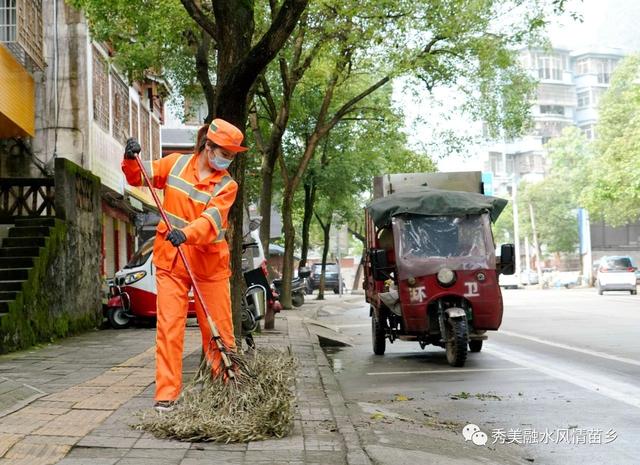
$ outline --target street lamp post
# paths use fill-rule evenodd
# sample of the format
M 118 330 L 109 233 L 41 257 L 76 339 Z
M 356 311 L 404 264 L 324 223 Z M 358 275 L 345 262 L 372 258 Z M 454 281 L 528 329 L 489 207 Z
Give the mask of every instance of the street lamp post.
M 512 183 L 512 194 L 513 210 L 514 232 L 514 241 L 515 263 L 515 277 L 519 280 L 520 269 L 521 265 L 520 249 L 519 236 L 519 222 L 517 200 L 517 182 L 514 180 Z

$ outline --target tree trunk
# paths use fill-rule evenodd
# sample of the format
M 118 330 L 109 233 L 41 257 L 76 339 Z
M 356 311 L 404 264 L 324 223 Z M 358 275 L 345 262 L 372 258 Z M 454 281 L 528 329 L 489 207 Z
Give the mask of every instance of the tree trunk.
M 270 152 L 263 159 L 261 170 L 261 177 L 262 181 L 260 201 L 260 214 L 262 218 L 260 226 L 260 239 L 267 258 L 269 255 L 269 248 L 271 224 L 272 197 L 273 189 L 273 175 L 277 156 L 273 157 Z
M 283 231 L 285 239 L 285 249 L 283 258 L 282 291 L 280 297 L 283 308 L 288 309 L 292 309 L 291 296 L 291 283 L 293 275 L 293 263 L 295 231 L 293 223 L 293 192 L 285 191 L 282 205 L 283 225 Z
M 217 53 L 216 85 L 214 100 L 215 114 L 210 116 L 223 118 L 244 131 L 248 115 L 247 101 L 251 88 L 258 77 L 282 47 L 290 35 L 307 5 L 308 0 L 284 0 L 266 33 L 252 46 L 255 26 L 254 17 L 254 1 L 219 0 L 211 3 L 215 22 L 201 9 L 201 3 L 194 0 L 180 0 L 186 10 L 194 20 L 215 42 Z M 230 169 L 232 175 L 239 185 L 238 195 L 230 213 L 229 232 L 231 247 L 231 265 L 233 272 L 231 280 L 233 318 L 236 337 L 241 335 L 241 305 L 244 282 L 241 265 L 244 192 L 244 176 L 246 164 L 245 156 L 239 155 Z
M 325 224 L 321 222 L 321 226 L 323 230 L 323 242 L 324 242 L 322 255 L 321 276 L 320 283 L 317 300 L 324 300 L 325 282 L 325 276 L 327 259 L 329 251 L 330 245 L 331 216 Z
M 299 267 L 307 266 L 307 261 L 309 242 L 310 226 L 313 215 L 313 211 L 315 199 L 316 187 L 312 175 L 310 175 L 304 185 L 305 194 L 304 207 L 304 212 L 302 230 L 301 261 L 300 259 Z
M 357 231 L 360 229 L 357 224 L 353 227 L 348 227 L 349 232 L 357 239 L 363 244 L 363 249 L 361 257 L 360 262 L 357 269 L 352 288 L 352 292 L 362 288 L 362 286 L 359 287 L 360 282 L 362 279 L 366 250 L 366 239 L 362 232 Z

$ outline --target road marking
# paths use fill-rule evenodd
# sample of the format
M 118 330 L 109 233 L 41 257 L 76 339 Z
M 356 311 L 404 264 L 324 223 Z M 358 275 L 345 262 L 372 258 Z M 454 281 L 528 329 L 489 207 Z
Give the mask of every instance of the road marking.
M 475 372 L 516 371 L 529 370 L 532 368 L 526 367 L 512 367 L 510 368 L 487 368 L 483 369 L 481 368 L 475 369 L 471 368 L 467 369 L 462 368 L 456 369 L 431 370 L 415 371 L 405 371 L 383 372 L 371 372 L 366 374 L 369 376 L 392 375 L 417 374 L 431 374 L 454 373 Z
M 339 325 L 335 325 L 335 327 L 340 329 L 345 328 L 354 328 L 367 327 L 371 327 L 371 323 L 362 323 L 360 324 L 353 324 Z
M 640 408 L 640 389 L 633 385 L 613 380 L 610 376 L 600 375 L 593 371 L 588 371 L 577 369 L 573 369 L 569 366 L 556 364 L 557 368 L 550 368 L 555 362 L 534 353 L 530 356 L 511 351 L 499 344 L 494 344 L 494 349 L 484 349 L 486 353 L 521 366 L 543 373 L 551 377 L 559 379 L 634 407 Z
M 529 336 L 509 331 L 500 330 L 500 334 L 502 334 L 513 337 L 529 340 L 535 342 L 552 346 L 585 354 L 610 360 L 612 360 L 637 366 L 640 366 L 640 361 L 633 359 L 618 356 L 592 350 L 573 347 L 568 345 L 538 338 L 533 336 Z

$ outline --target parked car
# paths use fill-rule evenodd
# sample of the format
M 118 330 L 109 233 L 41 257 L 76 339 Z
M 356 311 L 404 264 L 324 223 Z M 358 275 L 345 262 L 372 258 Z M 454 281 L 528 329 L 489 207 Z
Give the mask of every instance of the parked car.
M 603 291 L 628 291 L 633 295 L 637 294 L 636 279 L 636 273 L 637 269 L 633 264 L 631 257 L 627 256 L 605 256 L 600 259 L 598 266 L 596 285 L 599 295 L 603 295 Z
M 335 263 L 326 263 L 325 278 L 325 290 L 333 290 L 334 294 L 339 294 L 339 282 L 341 282 L 343 293 L 345 288 L 344 280 L 342 278 L 338 279 L 339 273 L 338 265 Z M 322 263 L 317 263 L 312 266 L 311 274 L 308 279 L 308 287 L 307 292 L 310 293 L 315 290 L 319 289 L 322 272 Z

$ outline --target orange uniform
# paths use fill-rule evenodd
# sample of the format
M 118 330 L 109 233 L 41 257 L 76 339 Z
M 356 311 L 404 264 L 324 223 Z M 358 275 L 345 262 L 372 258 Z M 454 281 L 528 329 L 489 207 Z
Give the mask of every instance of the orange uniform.
M 229 250 L 225 237 L 229 211 L 236 198 L 238 186 L 226 170 L 216 170 L 204 179 L 199 179 L 197 155 L 172 154 L 159 160 L 143 163 L 151 182 L 155 188 L 164 189 L 163 207 L 173 227 L 181 229 L 187 238 L 182 248 L 197 281 L 203 298 L 227 348 L 235 349 L 229 287 Z M 188 306 L 188 294 L 192 284 L 175 247 L 165 239 L 168 231 L 167 225 L 162 221 L 158 224 L 153 253 L 153 262 L 157 269 L 157 336 L 156 359 L 156 400 L 174 400 L 179 396 L 182 385 L 182 359 L 184 332 Z M 200 301 L 196 298 L 196 310 L 205 352 L 215 370 L 220 368 L 220 355 L 215 346 L 210 345 L 211 333 Z M 144 185 L 144 180 L 136 160 L 126 159 L 121 164 L 128 183 L 134 186 Z

